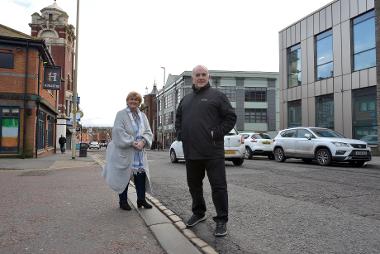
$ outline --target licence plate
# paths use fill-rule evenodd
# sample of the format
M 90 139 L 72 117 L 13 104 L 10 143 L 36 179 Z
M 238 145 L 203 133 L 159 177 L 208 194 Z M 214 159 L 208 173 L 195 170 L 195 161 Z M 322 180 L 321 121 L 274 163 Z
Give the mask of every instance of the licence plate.
M 271 141 L 262 141 L 262 144 L 271 144 Z
M 235 154 L 235 151 L 233 150 L 225 150 L 225 154 Z
M 367 156 L 367 151 L 355 151 L 355 155 L 362 156 Z

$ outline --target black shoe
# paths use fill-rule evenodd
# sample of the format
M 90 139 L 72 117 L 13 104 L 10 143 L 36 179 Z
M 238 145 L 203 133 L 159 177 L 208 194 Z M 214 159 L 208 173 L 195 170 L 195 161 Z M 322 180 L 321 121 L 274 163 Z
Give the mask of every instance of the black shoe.
M 151 206 L 146 200 L 137 200 L 137 207 L 139 208 L 144 207 L 146 209 L 150 209 L 152 208 L 152 204 Z
M 220 237 L 228 235 L 227 234 L 227 230 L 226 223 L 224 222 L 218 222 L 217 221 L 216 226 L 214 234 L 216 237 Z
M 122 202 L 124 203 L 119 203 L 120 205 L 120 209 L 125 210 L 129 210 L 127 211 L 131 210 L 131 208 L 129 204 L 127 203 L 129 202 Z
M 186 226 L 188 227 L 192 227 L 199 223 L 200 222 L 204 221 L 205 219 L 206 221 L 206 215 L 204 215 L 202 216 L 193 214 L 191 218 L 187 221 Z

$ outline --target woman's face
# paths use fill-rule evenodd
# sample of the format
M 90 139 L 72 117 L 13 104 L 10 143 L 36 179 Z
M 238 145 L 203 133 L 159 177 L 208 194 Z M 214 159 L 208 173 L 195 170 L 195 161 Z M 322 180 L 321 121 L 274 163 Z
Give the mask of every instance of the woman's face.
M 129 108 L 133 111 L 137 109 L 139 107 L 140 103 L 138 98 L 136 97 L 131 97 L 127 100 L 127 104 Z

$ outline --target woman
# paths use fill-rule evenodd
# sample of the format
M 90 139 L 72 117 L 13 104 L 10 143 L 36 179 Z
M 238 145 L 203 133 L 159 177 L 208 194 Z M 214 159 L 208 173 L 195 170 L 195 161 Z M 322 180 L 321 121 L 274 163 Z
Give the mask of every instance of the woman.
M 109 186 L 115 191 L 119 193 L 119 200 L 120 208 L 124 210 L 132 210 L 127 201 L 127 195 L 129 182 L 133 175 L 135 185 L 137 194 L 137 204 L 138 208 L 143 207 L 149 209 L 153 207 L 145 200 L 145 192 L 151 192 L 149 170 L 145 148 L 151 146 L 153 135 L 147 118 L 145 114 L 139 110 L 142 99 L 141 95 L 136 92 L 130 92 L 127 97 L 127 107 L 117 113 L 112 132 L 112 140 L 108 146 L 106 156 L 106 164 L 103 170 L 103 174 Z

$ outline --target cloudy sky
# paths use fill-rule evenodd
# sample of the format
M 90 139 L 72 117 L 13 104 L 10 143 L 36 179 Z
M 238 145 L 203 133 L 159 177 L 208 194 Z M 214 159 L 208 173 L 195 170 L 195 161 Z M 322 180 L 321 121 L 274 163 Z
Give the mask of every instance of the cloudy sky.
M 205 0 L 141 0 L 137 1 L 125 0 L 80 0 L 78 91 L 84 116 L 81 122 L 86 126 L 112 126 L 116 112 L 125 106 L 125 97 L 132 89 L 144 95 L 147 87 L 150 93 L 154 81 L 162 88 L 164 74 L 161 66 L 166 67 L 166 74 L 180 74 L 198 64 L 202 64 L 213 70 L 258 71 L 278 71 L 278 32 L 303 17 L 331 2 L 331 0 Z M 54 2 L 53 0 L 0 0 L 0 23 L 30 35 L 31 15 Z M 76 25 L 76 0 L 57 0 L 57 4 L 69 14 L 69 23 Z

